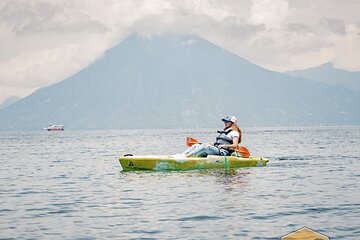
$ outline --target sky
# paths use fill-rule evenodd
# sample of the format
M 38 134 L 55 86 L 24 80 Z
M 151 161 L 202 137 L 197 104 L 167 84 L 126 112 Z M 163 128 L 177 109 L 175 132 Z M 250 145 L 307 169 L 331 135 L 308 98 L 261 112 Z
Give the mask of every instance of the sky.
M 81 70 L 102 56 L 106 50 L 118 44 L 127 37 L 136 32 L 145 36 L 167 33 L 198 35 L 262 67 L 279 72 L 315 67 L 331 61 L 334 67 L 351 71 L 360 71 L 360 0 L 354 0 L 180 0 L 17 0 L 0 0 L 0 103 L 10 96 L 23 97 L 42 87 L 61 81 Z

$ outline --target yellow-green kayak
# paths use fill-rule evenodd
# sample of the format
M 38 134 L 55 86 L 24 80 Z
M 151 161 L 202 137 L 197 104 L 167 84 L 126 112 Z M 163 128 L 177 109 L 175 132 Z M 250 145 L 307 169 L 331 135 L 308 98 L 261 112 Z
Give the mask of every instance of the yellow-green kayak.
M 209 155 L 206 157 L 188 157 L 175 155 L 163 156 L 138 156 L 126 155 L 118 159 L 124 171 L 145 170 L 153 170 L 157 171 L 166 170 L 181 170 L 204 169 L 221 169 L 219 168 L 227 169 L 245 167 L 267 166 L 266 165 L 269 159 L 258 157 L 253 157 L 245 158 L 233 156 L 227 156 Z

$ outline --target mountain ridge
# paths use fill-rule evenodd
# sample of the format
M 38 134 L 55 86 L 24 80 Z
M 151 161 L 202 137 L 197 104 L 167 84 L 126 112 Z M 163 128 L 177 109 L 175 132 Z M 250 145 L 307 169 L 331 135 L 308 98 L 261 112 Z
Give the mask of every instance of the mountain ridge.
M 338 86 L 344 86 L 352 91 L 360 91 L 360 71 L 347 71 L 343 69 L 339 69 L 334 67 L 332 62 L 328 62 L 321 65 L 314 67 L 301 70 L 289 71 L 285 73 L 293 76 L 302 77 L 317 81 L 320 81 L 331 85 Z
M 132 35 L 119 44 L 110 49 L 100 58 L 79 72 L 56 84 L 42 88 L 11 106 L 0 111 L 0 130 L 35 130 L 51 124 L 64 124 L 67 129 L 179 128 L 194 128 L 215 127 L 221 125 L 220 119 L 229 114 L 238 116 L 240 125 L 251 126 L 315 125 L 360 124 L 359 94 L 344 89 L 340 89 L 323 83 L 271 71 L 258 66 L 212 43 L 197 36 L 164 35 L 154 36 L 150 39 L 137 35 Z

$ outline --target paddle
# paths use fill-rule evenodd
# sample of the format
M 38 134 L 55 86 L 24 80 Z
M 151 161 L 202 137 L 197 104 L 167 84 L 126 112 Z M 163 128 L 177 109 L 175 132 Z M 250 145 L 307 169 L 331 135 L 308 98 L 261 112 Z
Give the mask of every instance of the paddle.
M 237 146 L 235 149 L 235 150 L 241 157 L 248 158 L 250 157 L 250 153 L 248 149 L 246 147 L 242 146 Z
M 241 157 L 248 158 L 250 157 L 250 153 L 248 149 L 246 147 L 242 146 L 237 146 L 235 149 L 235 150 Z M 187 137 L 186 140 L 186 144 L 189 148 L 190 147 L 195 144 L 199 143 L 197 139 L 189 137 Z
M 189 148 L 190 147 L 195 144 L 199 143 L 197 139 L 189 137 L 187 137 L 186 140 L 186 144 Z

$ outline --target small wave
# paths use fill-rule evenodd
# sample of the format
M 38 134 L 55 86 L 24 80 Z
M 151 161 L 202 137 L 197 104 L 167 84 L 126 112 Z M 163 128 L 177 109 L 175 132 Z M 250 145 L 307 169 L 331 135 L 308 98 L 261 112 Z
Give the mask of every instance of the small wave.
M 53 211 L 49 211 L 48 214 L 61 214 L 70 213 L 79 212 L 78 210 L 68 209 L 60 209 L 62 210 Z
M 0 209 L 0 214 L 4 212 L 13 212 L 17 210 L 12 209 Z
M 155 234 L 162 233 L 162 231 L 160 230 L 135 230 L 130 232 L 132 233 L 147 234 Z M 138 239 L 140 238 L 135 238 Z M 150 238 L 145 238 L 148 239 Z
M 307 156 L 284 156 L 276 158 L 276 160 L 282 161 L 291 160 L 309 160 L 313 159 L 313 157 Z
M 203 215 L 199 216 L 187 217 L 179 218 L 178 221 L 199 221 L 210 220 L 214 220 L 223 219 L 223 217 L 214 216 L 210 216 Z

